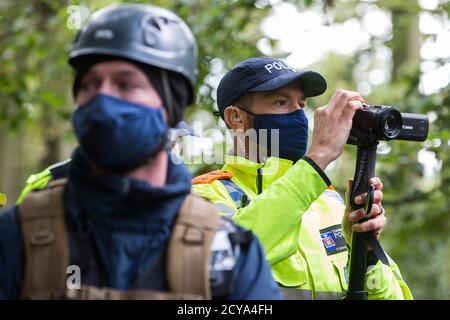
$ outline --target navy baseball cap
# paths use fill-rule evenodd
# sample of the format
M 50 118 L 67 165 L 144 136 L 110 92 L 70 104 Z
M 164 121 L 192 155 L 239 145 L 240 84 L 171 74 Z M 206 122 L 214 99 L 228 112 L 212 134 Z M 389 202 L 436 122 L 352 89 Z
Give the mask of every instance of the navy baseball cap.
M 282 61 L 265 57 L 259 57 L 245 60 L 239 63 L 226 73 L 220 82 L 217 91 L 217 102 L 220 115 L 223 119 L 223 112 L 225 108 L 231 105 L 240 97 L 249 92 L 260 92 L 276 90 L 284 86 L 293 81 L 298 80 L 301 89 L 307 98 L 320 95 L 325 92 L 327 85 L 326 81 L 323 76 L 316 72 L 312 71 L 299 72 Z

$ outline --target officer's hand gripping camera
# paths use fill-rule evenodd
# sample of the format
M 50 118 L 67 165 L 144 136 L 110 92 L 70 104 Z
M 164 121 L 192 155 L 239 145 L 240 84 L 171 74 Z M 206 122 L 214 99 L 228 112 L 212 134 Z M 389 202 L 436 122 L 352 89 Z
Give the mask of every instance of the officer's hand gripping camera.
M 363 105 L 363 109 L 357 110 L 353 118 L 353 125 L 347 143 L 357 146 L 357 159 L 350 199 L 353 211 L 364 207 L 367 214 L 371 211 L 375 187 L 367 183 L 374 175 L 377 146 L 380 140 L 391 140 L 424 141 L 428 135 L 429 124 L 427 116 L 418 114 L 400 113 L 396 108 L 388 106 L 375 106 Z M 347 295 L 348 300 L 358 300 L 367 299 L 367 294 L 364 290 L 365 275 L 367 266 L 367 245 L 369 244 L 374 252 L 383 263 L 388 264 L 387 258 L 372 232 L 365 233 L 354 233 L 352 237 L 349 283 Z M 354 201 L 355 196 L 368 192 L 366 204 L 358 206 Z M 368 219 L 364 218 L 358 222 L 362 222 Z

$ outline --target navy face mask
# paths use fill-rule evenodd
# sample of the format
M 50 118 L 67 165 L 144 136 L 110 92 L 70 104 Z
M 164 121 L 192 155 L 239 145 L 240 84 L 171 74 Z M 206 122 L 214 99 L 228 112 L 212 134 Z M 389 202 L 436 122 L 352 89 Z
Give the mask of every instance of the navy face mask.
M 255 114 L 243 109 L 254 116 L 253 127 L 256 131 L 258 139 L 258 145 L 270 149 L 272 144 L 271 137 L 271 130 L 275 129 L 279 129 L 279 139 L 278 143 L 279 147 L 279 152 L 278 156 L 281 158 L 290 160 L 294 162 L 298 161 L 306 152 L 308 137 L 308 120 L 303 109 L 299 109 L 293 112 L 284 114 Z M 267 129 L 267 142 L 260 140 L 259 129 Z M 271 150 L 271 154 L 275 156 L 275 150 Z
M 81 148 L 94 163 L 103 168 L 116 172 L 125 172 L 137 168 L 164 148 L 168 127 L 161 108 L 153 108 L 137 104 L 110 96 L 99 94 L 87 103 L 77 108 L 72 117 L 72 123 Z

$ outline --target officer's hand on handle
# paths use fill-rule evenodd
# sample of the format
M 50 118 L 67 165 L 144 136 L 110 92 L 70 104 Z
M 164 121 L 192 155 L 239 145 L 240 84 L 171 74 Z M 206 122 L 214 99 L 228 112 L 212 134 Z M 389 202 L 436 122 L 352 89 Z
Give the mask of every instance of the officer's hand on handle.
M 350 202 L 350 196 L 352 184 L 352 179 L 349 179 L 346 194 L 346 205 L 345 212 L 342 224 L 345 238 L 348 244 L 351 244 L 351 232 L 364 232 L 373 231 L 377 239 L 379 239 L 383 230 L 386 225 L 387 221 L 384 210 L 381 204 L 383 196 L 381 189 L 382 189 L 383 185 L 381 181 L 377 176 L 373 178 L 369 179 L 369 184 L 373 184 L 375 187 L 373 205 L 370 213 L 366 214 L 363 208 L 353 211 Z M 368 194 L 366 193 L 356 196 L 354 200 L 356 204 L 361 205 L 365 203 Z M 358 224 L 355 223 L 363 218 L 369 218 L 369 220 Z
M 361 109 L 364 98 L 358 92 L 354 92 L 340 89 L 335 92 L 328 104 L 317 109 L 314 113 L 314 126 L 312 139 L 312 143 L 307 155 L 320 166 L 323 171 L 329 163 L 336 159 L 342 153 L 350 132 L 352 125 L 352 120 L 356 110 Z

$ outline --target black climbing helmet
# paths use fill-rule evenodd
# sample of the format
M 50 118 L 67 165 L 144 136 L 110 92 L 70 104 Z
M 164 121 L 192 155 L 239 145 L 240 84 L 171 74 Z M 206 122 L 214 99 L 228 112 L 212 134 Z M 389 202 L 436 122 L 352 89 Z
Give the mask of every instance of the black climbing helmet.
M 194 97 L 194 90 L 197 80 L 197 47 L 193 33 L 181 18 L 166 9 L 146 4 L 124 4 L 109 6 L 98 11 L 93 14 L 77 35 L 69 56 L 69 63 L 76 71 L 80 65 L 86 65 L 86 59 L 94 59 L 98 56 L 108 56 L 121 58 L 158 68 L 179 74 L 185 81 L 189 91 L 188 104 L 192 104 Z

